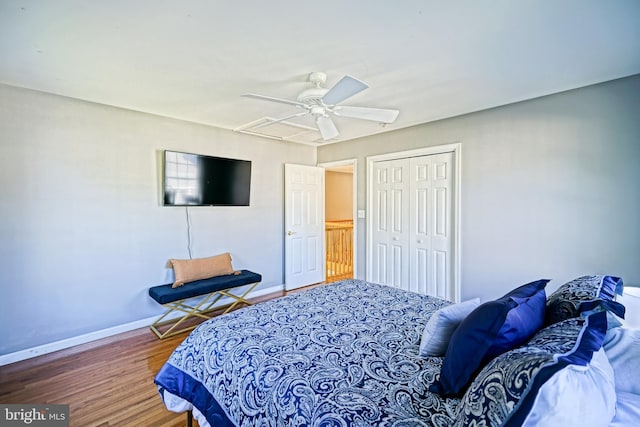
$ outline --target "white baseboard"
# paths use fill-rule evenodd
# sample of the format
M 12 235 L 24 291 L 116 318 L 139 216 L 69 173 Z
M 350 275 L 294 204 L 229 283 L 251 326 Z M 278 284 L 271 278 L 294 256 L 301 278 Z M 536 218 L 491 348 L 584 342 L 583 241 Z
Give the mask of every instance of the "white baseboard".
M 22 350 L 16 352 L 0 355 L 0 366 L 6 365 L 68 348 L 137 329 L 150 326 L 158 317 L 158 315 L 152 317 L 112 327 L 65 339 Z M 256 290 L 250 294 L 251 298 L 258 297 L 272 293 L 279 292 L 283 290 L 285 286 L 282 285 Z M 220 299 L 219 305 L 223 305 L 232 301 L 230 298 Z M 180 313 L 176 313 L 175 317 L 179 317 Z

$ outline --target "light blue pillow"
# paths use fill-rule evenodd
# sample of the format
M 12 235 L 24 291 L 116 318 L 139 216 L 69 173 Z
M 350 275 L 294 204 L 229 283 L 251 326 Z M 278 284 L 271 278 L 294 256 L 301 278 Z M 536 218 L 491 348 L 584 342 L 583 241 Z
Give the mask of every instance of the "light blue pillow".
M 476 374 L 489 360 L 502 352 L 521 344 L 537 332 L 544 320 L 546 295 L 544 289 L 549 280 L 539 280 L 518 287 L 497 300 L 487 302 L 479 306 L 466 317 L 454 332 L 450 340 L 441 369 L 439 379 L 429 386 L 430 391 L 447 396 L 460 395 Z
M 585 318 L 573 318 L 549 326 L 540 331 L 524 346 L 510 351 L 495 358 L 477 375 L 462 399 L 455 427 L 471 425 L 530 426 L 538 425 L 587 426 L 608 425 L 615 413 L 615 392 L 613 371 L 601 346 L 607 329 L 606 312 L 597 312 Z
M 426 357 L 431 356 L 444 356 L 452 334 L 459 325 L 480 303 L 480 299 L 476 298 L 456 304 L 453 304 L 442 308 L 435 311 L 429 319 L 423 331 L 419 351 L 420 356 Z

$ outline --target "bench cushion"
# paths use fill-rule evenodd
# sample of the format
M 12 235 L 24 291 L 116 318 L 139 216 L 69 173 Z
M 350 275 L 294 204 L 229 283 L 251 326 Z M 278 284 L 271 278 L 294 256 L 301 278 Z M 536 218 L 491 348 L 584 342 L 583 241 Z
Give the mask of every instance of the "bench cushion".
M 156 286 L 149 289 L 149 295 L 160 304 L 164 304 L 201 295 L 205 295 L 214 292 L 254 283 L 261 281 L 261 275 L 247 270 L 241 270 L 239 275 L 225 275 L 191 282 L 177 288 L 172 288 L 172 284 Z

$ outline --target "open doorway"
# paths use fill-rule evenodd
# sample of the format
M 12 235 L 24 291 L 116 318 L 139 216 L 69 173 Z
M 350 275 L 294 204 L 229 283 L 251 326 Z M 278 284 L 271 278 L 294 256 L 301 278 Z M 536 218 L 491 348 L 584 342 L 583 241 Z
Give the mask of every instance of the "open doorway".
M 356 188 L 355 171 L 355 160 L 336 162 L 320 165 L 325 167 L 325 242 L 326 282 L 333 282 L 355 277 L 355 244 L 356 240 L 355 225 Z

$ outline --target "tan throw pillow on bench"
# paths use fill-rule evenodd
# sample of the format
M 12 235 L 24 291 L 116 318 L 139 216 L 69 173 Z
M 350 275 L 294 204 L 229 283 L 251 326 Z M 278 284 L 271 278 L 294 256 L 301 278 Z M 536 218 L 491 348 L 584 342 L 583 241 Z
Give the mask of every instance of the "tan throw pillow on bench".
M 171 259 L 169 262 L 173 268 L 175 275 L 175 281 L 172 286 L 174 288 L 180 287 L 186 283 L 194 281 L 218 276 L 234 274 L 236 273 L 233 269 L 231 261 L 231 257 L 229 253 L 222 254 L 206 258 L 183 260 Z

